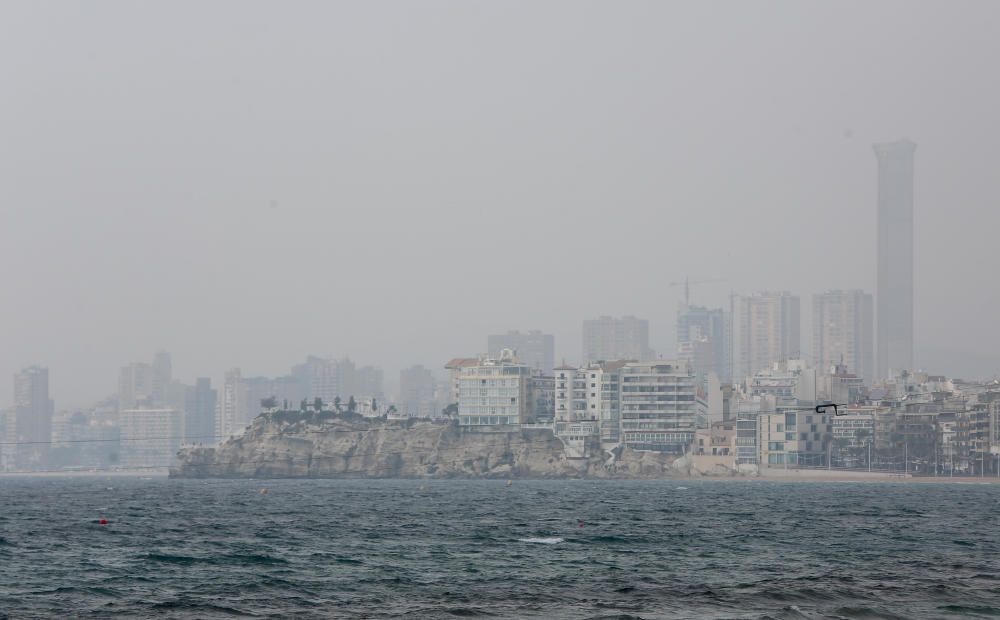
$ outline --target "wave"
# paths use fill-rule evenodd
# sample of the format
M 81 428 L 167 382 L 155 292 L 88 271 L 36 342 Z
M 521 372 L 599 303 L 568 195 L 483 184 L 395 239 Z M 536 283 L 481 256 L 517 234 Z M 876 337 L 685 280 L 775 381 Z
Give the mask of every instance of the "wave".
M 564 539 L 560 537 L 529 537 L 525 538 L 519 538 L 518 541 L 520 542 L 538 544 L 547 544 L 552 545 L 564 542 Z

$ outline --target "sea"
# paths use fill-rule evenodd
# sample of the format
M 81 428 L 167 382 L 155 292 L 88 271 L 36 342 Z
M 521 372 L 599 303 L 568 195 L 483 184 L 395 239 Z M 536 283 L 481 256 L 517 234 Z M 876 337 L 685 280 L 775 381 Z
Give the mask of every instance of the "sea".
M 726 618 L 738 619 L 863 618 L 995 618 L 1000 615 L 1000 485 L 721 481 L 334 480 L 184 480 L 132 477 L 0 477 L 0 618 L 554 618 L 605 619 Z

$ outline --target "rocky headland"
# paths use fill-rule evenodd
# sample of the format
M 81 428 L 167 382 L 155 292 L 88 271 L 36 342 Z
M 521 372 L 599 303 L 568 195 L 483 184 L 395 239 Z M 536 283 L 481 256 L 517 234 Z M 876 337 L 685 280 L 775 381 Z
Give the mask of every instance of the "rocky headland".
M 427 420 L 372 418 L 341 412 L 272 411 L 259 415 L 243 434 L 214 447 L 190 447 L 180 450 L 176 467 L 171 468 L 170 476 L 182 478 L 606 478 L 676 478 L 704 475 L 694 470 L 688 458 L 621 449 L 584 458 L 567 458 L 562 442 L 550 429 L 536 428 L 491 432 L 465 430 L 454 423 Z

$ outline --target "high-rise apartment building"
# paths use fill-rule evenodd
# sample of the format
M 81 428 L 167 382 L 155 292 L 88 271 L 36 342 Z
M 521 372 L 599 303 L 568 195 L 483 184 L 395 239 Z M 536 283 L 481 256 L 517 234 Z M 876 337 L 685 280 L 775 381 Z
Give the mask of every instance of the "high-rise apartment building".
M 135 362 L 121 368 L 119 379 L 118 400 L 118 407 L 120 411 L 136 408 L 141 405 L 152 405 L 154 400 L 154 373 L 151 364 Z
M 248 422 L 247 418 L 247 395 L 240 369 L 234 368 L 225 374 L 224 381 L 217 402 L 217 412 L 215 422 L 216 428 L 217 442 L 223 441 L 228 437 L 238 434 L 243 430 Z
M 679 355 L 690 363 L 695 374 L 702 375 L 709 370 L 714 371 L 723 382 L 728 383 L 731 379 L 731 324 L 729 313 L 720 308 L 710 308 L 681 303 L 678 307 L 676 334 Z
M 813 365 L 817 369 L 827 374 L 833 366 L 845 365 L 848 372 L 862 378 L 869 386 L 874 378 L 873 336 L 873 301 L 871 295 L 860 290 L 830 291 L 813 296 Z
M 198 378 L 193 386 L 184 386 L 184 431 L 185 443 L 196 443 L 211 444 L 215 443 L 216 421 L 216 411 L 217 391 L 211 387 L 211 382 L 209 378 Z
M 152 403 L 156 406 L 164 406 L 168 401 L 170 388 L 172 381 L 172 359 L 170 353 L 163 351 L 157 351 L 154 355 L 151 367 L 151 397 Z
M 33 366 L 24 369 L 14 375 L 14 390 L 13 435 L 17 442 L 23 442 L 27 444 L 17 446 L 16 457 L 19 466 L 35 467 L 44 463 L 44 455 L 47 447 L 46 442 L 51 442 L 54 404 L 49 395 L 49 374 L 47 368 Z
M 497 358 L 504 349 L 513 350 L 520 361 L 535 370 L 539 370 L 546 375 L 551 375 L 554 367 L 554 336 L 537 330 L 533 330 L 524 333 L 517 331 L 509 331 L 504 334 L 489 335 L 487 344 L 488 356 L 492 358 Z
M 584 363 L 617 360 L 647 361 L 655 357 L 649 346 L 649 321 L 631 316 L 617 318 L 603 316 L 597 319 L 583 321 L 582 340 L 582 351 Z
M 889 378 L 890 371 L 912 370 L 914 366 L 913 341 L 913 191 L 915 144 L 907 140 L 873 146 L 878 163 L 878 215 L 877 318 L 877 376 L 881 379 Z
M 404 415 L 411 417 L 432 418 L 439 417 L 441 407 L 435 400 L 436 384 L 432 371 L 420 365 L 416 365 L 400 371 L 400 394 L 398 410 Z
M 332 402 L 338 397 L 345 402 L 353 395 L 357 399 L 374 397 L 379 398 L 382 394 L 382 370 L 371 367 L 356 368 L 354 363 L 348 358 L 338 359 L 309 356 L 304 363 L 293 367 L 292 374 L 300 382 L 304 398 L 311 401 L 318 397 L 325 402 Z
M 589 364 L 581 367 L 562 366 L 554 370 L 554 409 L 556 433 L 561 436 L 568 434 L 578 434 L 585 430 L 599 438 L 604 445 L 613 446 L 618 443 L 620 431 L 620 371 L 626 362 L 614 361 Z M 594 423 L 588 426 L 580 425 L 585 422 Z
M 358 399 L 369 400 L 367 399 L 374 399 L 381 402 L 384 398 L 384 392 L 383 388 L 384 380 L 384 373 L 381 368 L 373 366 L 363 366 L 356 369 L 354 373 L 354 380 L 350 390 L 345 399 L 354 396 Z
M 762 292 L 747 296 L 733 296 L 732 301 L 732 381 L 739 382 L 777 362 L 800 358 L 800 307 L 799 298 L 786 292 Z

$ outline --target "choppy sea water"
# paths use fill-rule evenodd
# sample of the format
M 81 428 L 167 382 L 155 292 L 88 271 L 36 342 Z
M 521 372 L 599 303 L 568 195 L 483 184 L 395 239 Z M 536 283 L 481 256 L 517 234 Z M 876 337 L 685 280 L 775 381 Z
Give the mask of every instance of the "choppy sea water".
M 102 478 L 0 478 L 0 617 L 142 617 L 593 618 L 905 618 L 992 617 L 1000 616 L 1000 486 L 677 481 L 647 482 L 505 481 L 210 481 Z

